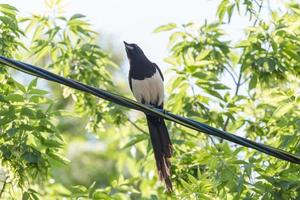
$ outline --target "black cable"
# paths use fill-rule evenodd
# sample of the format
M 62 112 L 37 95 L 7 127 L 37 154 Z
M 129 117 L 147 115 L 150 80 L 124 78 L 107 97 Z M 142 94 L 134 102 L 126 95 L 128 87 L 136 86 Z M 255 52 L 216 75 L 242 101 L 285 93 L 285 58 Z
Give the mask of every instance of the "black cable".
M 247 147 L 257 150 L 264 153 L 289 162 L 300 164 L 300 158 L 292 154 L 282 150 L 270 146 L 255 142 L 250 140 L 212 127 L 194 120 L 189 119 L 163 110 L 145 105 L 128 98 L 100 89 L 90 86 L 84 84 L 74 80 L 62 77 L 58 75 L 38 67 L 22 62 L 7 58 L 3 56 L 0 56 L 0 63 L 21 71 L 28 74 L 54 82 L 70 87 L 74 89 L 89 93 L 93 95 L 112 102 L 116 103 L 116 104 L 140 111 L 166 119 L 200 132 L 218 137 L 241 145 Z

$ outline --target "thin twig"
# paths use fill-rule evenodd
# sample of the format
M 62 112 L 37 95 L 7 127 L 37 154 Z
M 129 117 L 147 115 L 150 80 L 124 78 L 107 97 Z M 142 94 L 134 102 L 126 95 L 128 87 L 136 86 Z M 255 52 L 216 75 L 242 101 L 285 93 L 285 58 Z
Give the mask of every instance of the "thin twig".
M 236 78 L 238 76 L 236 72 L 235 71 L 234 69 L 232 72 Z M 233 66 L 229 63 L 225 63 L 227 64 L 229 68 L 233 69 Z
M 219 149 L 217 146 L 217 145 L 213 139 L 210 135 L 207 135 L 210 139 L 213 145 L 215 146 L 218 151 Z
M 235 77 L 233 73 L 226 67 L 224 69 L 229 73 L 233 80 L 236 85 L 237 85 L 237 82 Z
M 138 126 L 128 117 L 128 120 L 130 123 L 132 125 L 138 130 L 142 132 L 144 134 L 148 135 L 148 133 L 144 130 Z
M 241 64 L 240 70 L 239 73 L 238 80 L 236 84 L 235 96 L 237 96 L 239 91 L 240 87 L 245 81 L 244 80 L 241 84 L 242 73 L 243 67 L 245 65 Z M 263 3 L 263 1 L 261 1 L 256 18 L 253 24 L 253 26 L 256 26 L 257 22 L 258 22 L 259 16 L 260 15 Z M 224 124 L 223 129 L 225 132 L 227 129 L 227 127 L 229 123 L 229 118 L 228 116 Z M 245 56 L 244 55 L 246 51 L 247 50 L 244 50 L 241 56 L 241 58 Z M 251 34 L 251 31 L 248 36 L 248 38 Z M 224 139 L 221 139 L 221 143 L 223 140 Z
M 246 78 L 239 84 L 241 85 L 245 84 L 248 80 L 249 82 L 250 77 Z
M 3 185 L 0 192 L 0 198 L 1 198 L 3 193 L 4 193 L 5 188 L 7 184 L 7 180 L 9 177 L 10 176 L 6 176 L 4 181 L 3 184 Z
M 259 6 L 258 12 L 255 20 L 253 26 L 256 26 L 256 22 L 257 23 L 259 19 L 259 15 L 260 15 L 263 3 L 263 0 L 261 0 L 261 4 Z M 251 34 L 251 33 L 250 32 L 250 34 Z
M 253 1 L 258 5 L 256 6 L 260 6 L 259 2 L 256 0 Z
M 235 96 L 237 96 L 239 91 L 239 89 L 241 85 L 242 70 L 242 66 L 240 69 L 238 80 L 236 84 Z M 225 132 L 227 129 L 227 127 L 229 123 L 229 116 L 228 116 L 224 124 L 223 129 Z M 223 142 L 223 140 L 222 138 L 220 142 Z

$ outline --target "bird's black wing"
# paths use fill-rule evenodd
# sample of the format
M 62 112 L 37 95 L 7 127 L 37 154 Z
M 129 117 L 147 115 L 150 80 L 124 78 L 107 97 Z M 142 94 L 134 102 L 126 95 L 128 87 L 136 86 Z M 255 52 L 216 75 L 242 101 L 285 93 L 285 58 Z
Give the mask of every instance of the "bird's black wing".
M 129 71 L 128 79 L 129 85 L 132 92 L 133 92 L 132 87 L 132 82 L 130 73 Z
M 163 81 L 164 81 L 164 78 L 162 73 L 160 69 L 157 65 L 156 63 L 152 63 L 159 72 L 160 75 Z

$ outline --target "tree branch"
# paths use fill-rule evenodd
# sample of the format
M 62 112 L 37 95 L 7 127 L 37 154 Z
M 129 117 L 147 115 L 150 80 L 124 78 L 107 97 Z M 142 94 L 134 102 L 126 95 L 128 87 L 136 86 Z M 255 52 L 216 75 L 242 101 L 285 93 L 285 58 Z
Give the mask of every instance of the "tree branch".
M 4 181 L 3 184 L 3 185 L 0 192 L 0 198 L 1 198 L 3 193 L 4 193 L 6 185 L 7 185 L 7 180 L 9 177 L 10 176 L 6 176 Z
M 224 69 L 229 73 L 233 80 L 236 85 L 237 85 L 237 82 L 235 77 L 233 73 L 225 66 L 225 68 Z
M 241 82 L 242 74 L 244 63 L 242 63 L 240 69 L 239 73 L 238 80 L 236 83 L 236 89 L 234 95 L 237 96 L 239 92 L 240 86 L 244 83 L 246 82 L 242 81 L 244 82 Z M 254 20 L 253 26 L 256 26 L 257 22 L 258 22 L 259 16 L 260 15 L 263 3 L 263 1 L 261 1 L 259 6 L 258 13 L 257 13 L 255 21 Z M 225 132 L 227 129 L 227 127 L 229 123 L 229 118 L 228 116 L 224 124 L 223 129 Z M 246 51 L 246 48 L 245 48 L 240 58 L 241 60 L 244 56 Z M 248 36 L 248 38 L 251 34 L 251 31 Z M 224 141 L 223 140 L 222 138 L 220 142 Z
M 130 124 L 136 128 L 136 129 L 140 131 L 144 134 L 148 135 L 148 133 L 144 130 L 138 126 L 128 117 L 127 116 L 129 123 L 130 121 Z

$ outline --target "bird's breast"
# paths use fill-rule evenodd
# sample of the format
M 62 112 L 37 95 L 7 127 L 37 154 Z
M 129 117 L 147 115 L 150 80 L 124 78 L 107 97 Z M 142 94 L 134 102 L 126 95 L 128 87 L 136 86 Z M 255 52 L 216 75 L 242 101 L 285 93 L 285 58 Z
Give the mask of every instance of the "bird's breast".
M 164 92 L 163 81 L 157 69 L 154 74 L 150 77 L 140 80 L 132 78 L 131 77 L 132 89 L 133 94 L 137 101 L 143 103 L 158 106 L 162 105 L 164 98 Z

